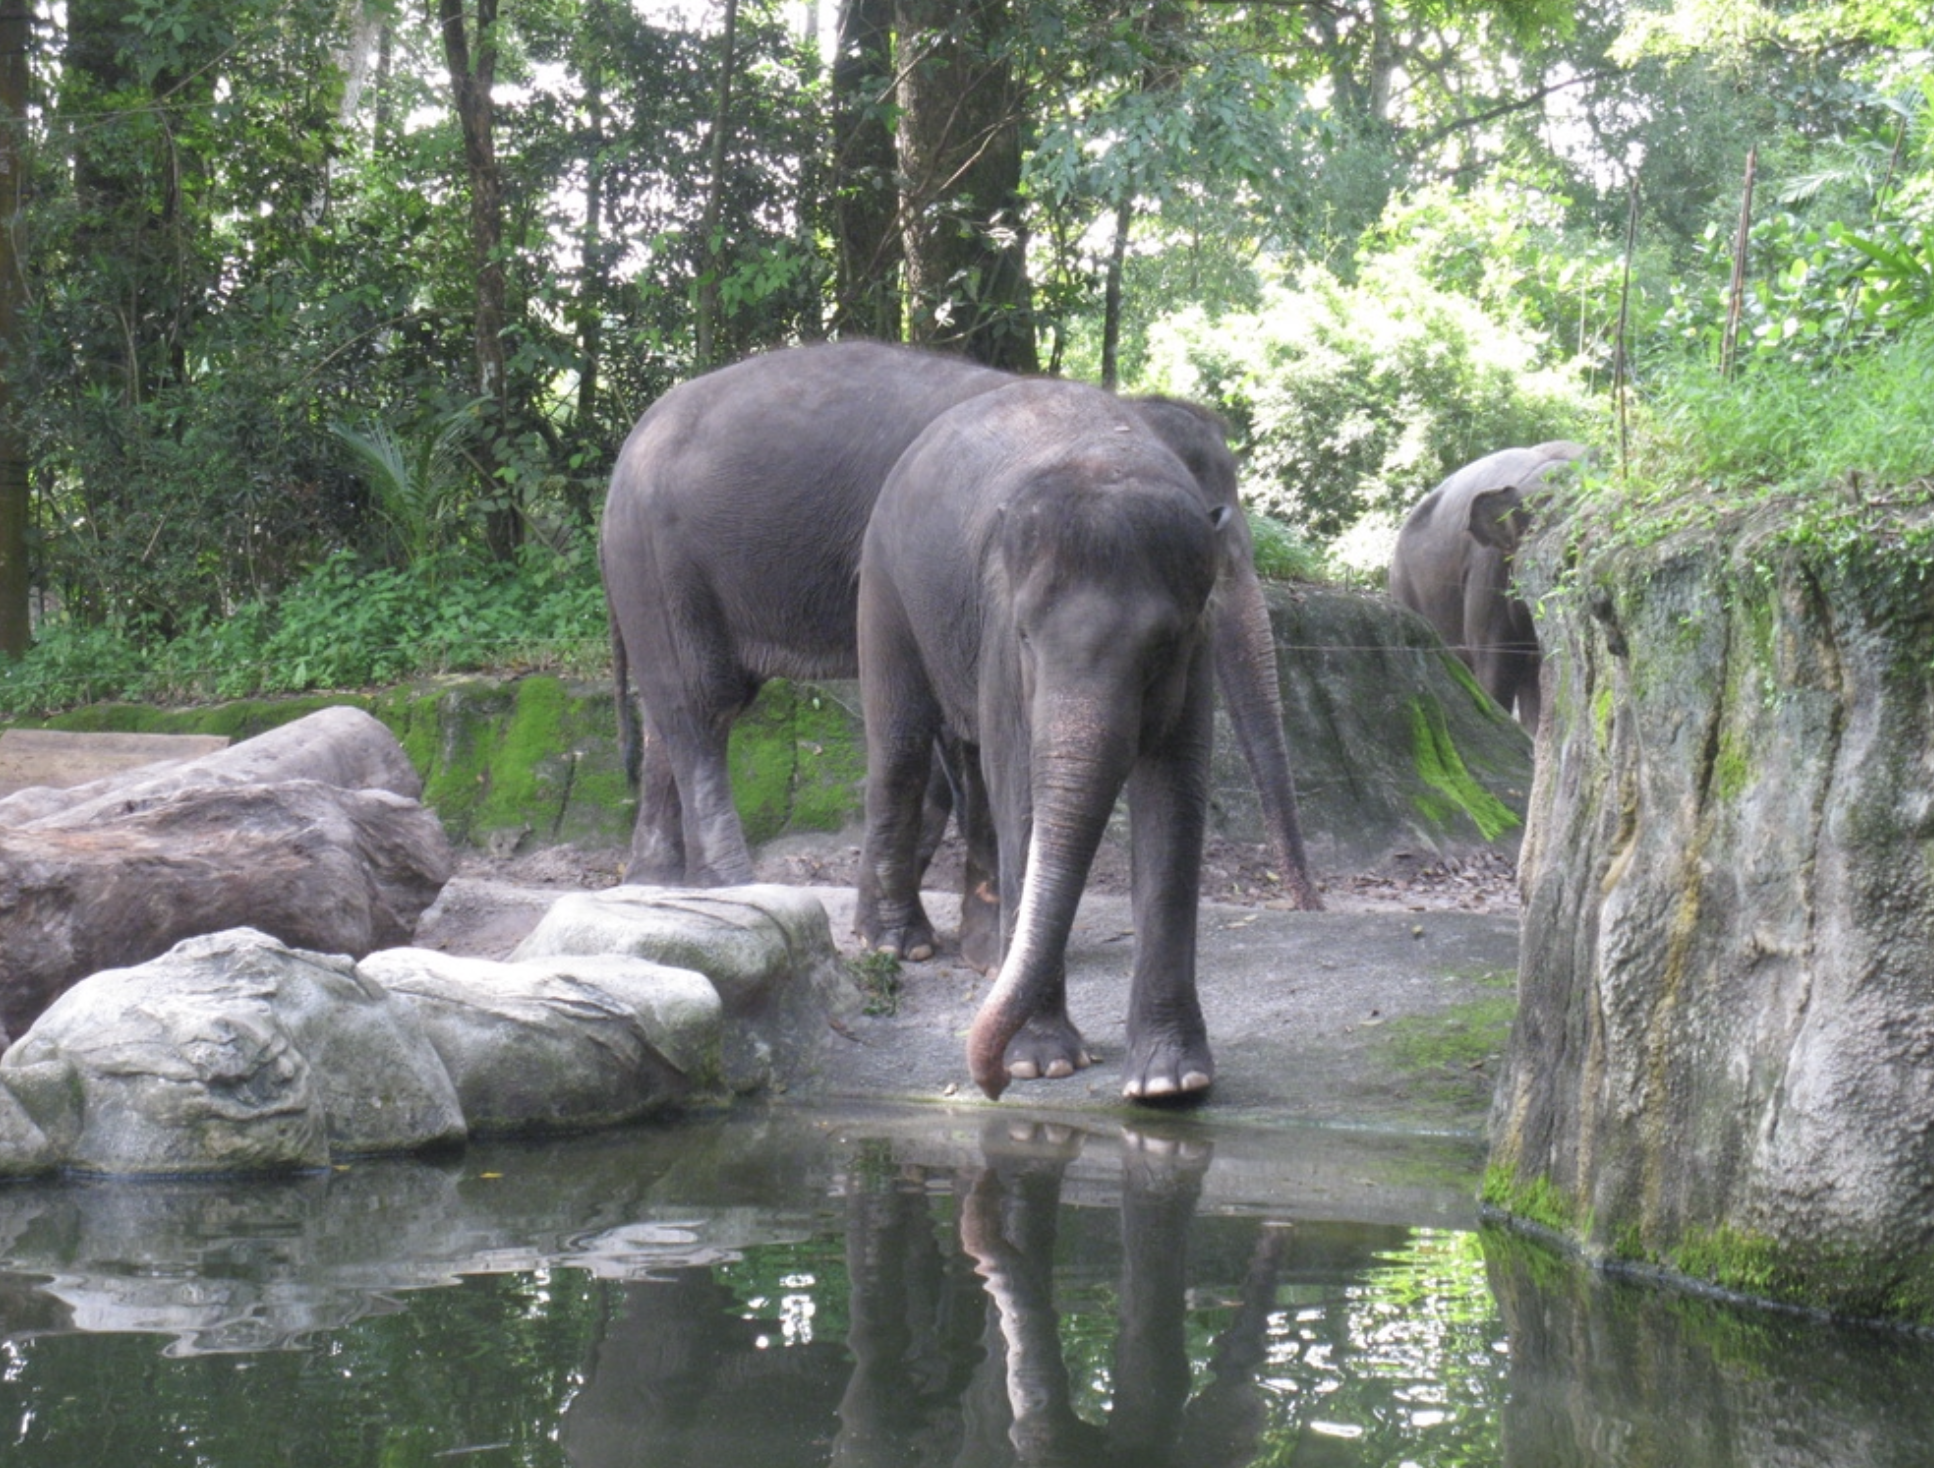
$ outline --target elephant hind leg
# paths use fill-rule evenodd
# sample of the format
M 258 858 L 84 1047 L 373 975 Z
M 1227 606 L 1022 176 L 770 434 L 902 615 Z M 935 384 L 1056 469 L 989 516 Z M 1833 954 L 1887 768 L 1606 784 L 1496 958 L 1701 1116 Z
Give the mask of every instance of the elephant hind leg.
M 687 879 L 681 807 L 673 769 L 666 743 L 645 719 L 639 734 L 638 806 L 624 878 L 632 884 L 683 885 Z

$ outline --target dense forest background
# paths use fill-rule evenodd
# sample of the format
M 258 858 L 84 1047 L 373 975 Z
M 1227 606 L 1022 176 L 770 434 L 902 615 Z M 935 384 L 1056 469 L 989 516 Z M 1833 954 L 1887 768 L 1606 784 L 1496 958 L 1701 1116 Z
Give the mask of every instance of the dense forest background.
M 1462 461 L 1508 444 L 1572 435 L 1602 445 L 1610 469 L 1688 484 L 1908 483 L 1934 469 L 1934 20 L 1919 1 L 1289 0 L 1252 5 L 1094 0 L 689 0 L 276 0 L 0 0 L 0 711 L 28 712 L 108 695 L 186 699 L 376 681 L 441 667 L 597 664 L 605 652 L 593 540 L 606 476 L 629 425 L 669 385 L 756 349 L 847 334 L 910 340 L 1004 366 L 1200 397 L 1224 412 L 1241 444 L 1262 551 L 1275 569 L 1367 575 L 1402 509 Z

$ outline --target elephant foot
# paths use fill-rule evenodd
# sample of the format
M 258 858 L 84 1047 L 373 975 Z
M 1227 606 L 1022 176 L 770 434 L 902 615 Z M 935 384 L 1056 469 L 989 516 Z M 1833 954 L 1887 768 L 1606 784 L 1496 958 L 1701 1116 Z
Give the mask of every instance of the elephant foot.
M 990 883 L 982 880 L 963 894 L 960 927 L 960 949 L 963 960 L 978 972 L 988 974 L 998 969 L 1001 956 L 1000 915 L 999 900 Z
M 1283 881 L 1296 911 L 1313 912 L 1325 910 L 1325 905 L 1315 885 L 1303 874 L 1293 874 Z
M 913 962 L 923 962 L 932 958 L 937 950 L 934 928 L 923 913 L 916 913 L 912 918 L 897 923 L 874 915 L 862 914 L 855 923 L 855 930 L 870 948 Z
M 1123 1096 L 1145 1104 L 1189 1104 L 1203 1098 L 1213 1082 L 1213 1064 L 1205 1039 L 1186 1040 L 1171 1036 L 1160 1039 L 1132 1041 L 1124 1066 Z
M 1093 1064 L 1094 1060 L 1077 1029 L 1064 1015 L 1047 1016 L 1037 1015 L 1027 1022 L 1009 1043 L 1005 1053 L 1005 1064 L 1008 1077 L 1021 1080 L 1065 1078 Z
M 641 825 L 636 832 L 622 875 L 626 884 L 646 886 L 685 886 L 687 881 L 682 843 L 675 837 L 668 839 L 647 830 Z

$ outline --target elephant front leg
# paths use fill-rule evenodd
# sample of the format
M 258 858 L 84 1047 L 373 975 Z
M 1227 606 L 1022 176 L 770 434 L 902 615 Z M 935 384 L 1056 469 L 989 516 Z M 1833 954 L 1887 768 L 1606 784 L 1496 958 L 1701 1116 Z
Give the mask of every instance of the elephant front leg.
M 1206 802 L 1206 735 L 1198 748 L 1188 739 L 1176 751 L 1141 759 L 1129 781 L 1136 950 L 1122 1093 L 1133 1101 L 1158 1102 L 1196 1098 L 1213 1084 L 1214 1067 L 1196 984 L 1198 886 Z
M 956 817 L 965 851 L 959 930 L 961 958 L 978 972 L 988 974 L 998 969 L 1003 953 L 998 845 L 977 748 L 952 741 L 944 753 L 956 792 Z
M 1048 982 L 1039 1005 L 1006 1047 L 1005 1062 L 1008 1077 L 1021 1080 L 1065 1078 L 1094 1064 L 1094 1056 L 1067 1012 L 1065 963 Z
M 929 960 L 936 951 L 934 928 L 923 907 L 920 892 L 923 815 L 933 767 L 933 746 L 942 721 L 932 696 L 911 666 L 878 650 L 875 663 L 863 666 L 863 711 L 867 742 L 866 816 L 854 929 L 870 947 L 913 961 Z

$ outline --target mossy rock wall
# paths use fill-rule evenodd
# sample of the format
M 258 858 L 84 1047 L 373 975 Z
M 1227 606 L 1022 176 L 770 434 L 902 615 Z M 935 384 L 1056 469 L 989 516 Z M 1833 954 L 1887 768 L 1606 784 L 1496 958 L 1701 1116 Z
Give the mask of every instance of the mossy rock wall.
M 453 839 L 501 851 L 565 842 L 618 848 L 628 843 L 636 803 L 623 775 L 611 685 L 532 675 L 519 678 L 454 677 L 375 692 L 251 700 L 184 710 L 108 703 L 61 714 L 38 726 L 61 729 L 223 734 L 238 742 L 328 706 L 346 704 L 366 709 L 391 728 L 425 782 L 424 800 L 436 810 Z M 850 688 L 813 689 L 777 682 L 767 686 L 733 734 L 731 757 L 736 791 L 749 834 L 757 842 L 789 831 L 834 831 L 858 818 L 864 751 Z
M 1308 848 L 1319 872 L 1354 872 L 1402 855 L 1433 858 L 1484 848 L 1515 850 L 1530 782 L 1530 745 L 1520 727 L 1489 701 L 1421 619 L 1381 596 L 1310 587 L 1270 590 L 1288 732 Z M 565 841 L 612 848 L 627 845 L 636 806 L 621 769 L 610 685 L 535 675 L 512 679 L 457 676 L 379 692 L 243 702 L 183 711 L 105 704 L 58 716 L 48 727 L 226 734 L 238 741 L 330 704 L 347 703 L 370 710 L 395 732 L 425 781 L 425 795 L 454 839 L 502 851 Z M 864 744 L 855 683 L 808 686 L 774 681 L 735 728 L 730 753 L 734 790 L 750 841 L 856 826 L 863 815 Z M 1212 828 L 1237 840 L 1264 839 L 1254 783 L 1228 723 L 1221 719 L 1213 781 Z
M 1494 1099 L 1488 1203 L 1556 1231 L 1598 1257 L 1654 1265 L 1733 1290 L 1856 1315 L 1934 1321 L 1934 663 L 1934 609 L 1913 566 L 1888 564 L 1908 526 L 1830 550 L 1792 535 L 1794 507 L 1774 505 L 1705 530 L 1594 552 L 1578 527 L 1555 527 L 1521 565 L 1543 608 L 1547 712 L 1520 871 L 1525 894 L 1518 1017 Z
M 1350 872 L 1384 865 L 1398 855 L 1432 859 L 1484 850 L 1516 852 L 1531 784 L 1531 745 L 1522 727 L 1489 699 L 1425 621 L 1384 595 L 1316 586 L 1268 588 L 1286 727 L 1304 834 L 1313 865 L 1319 872 Z M 1254 783 L 1228 721 L 1219 717 L 1212 791 L 1212 827 L 1243 841 L 1264 839 Z

